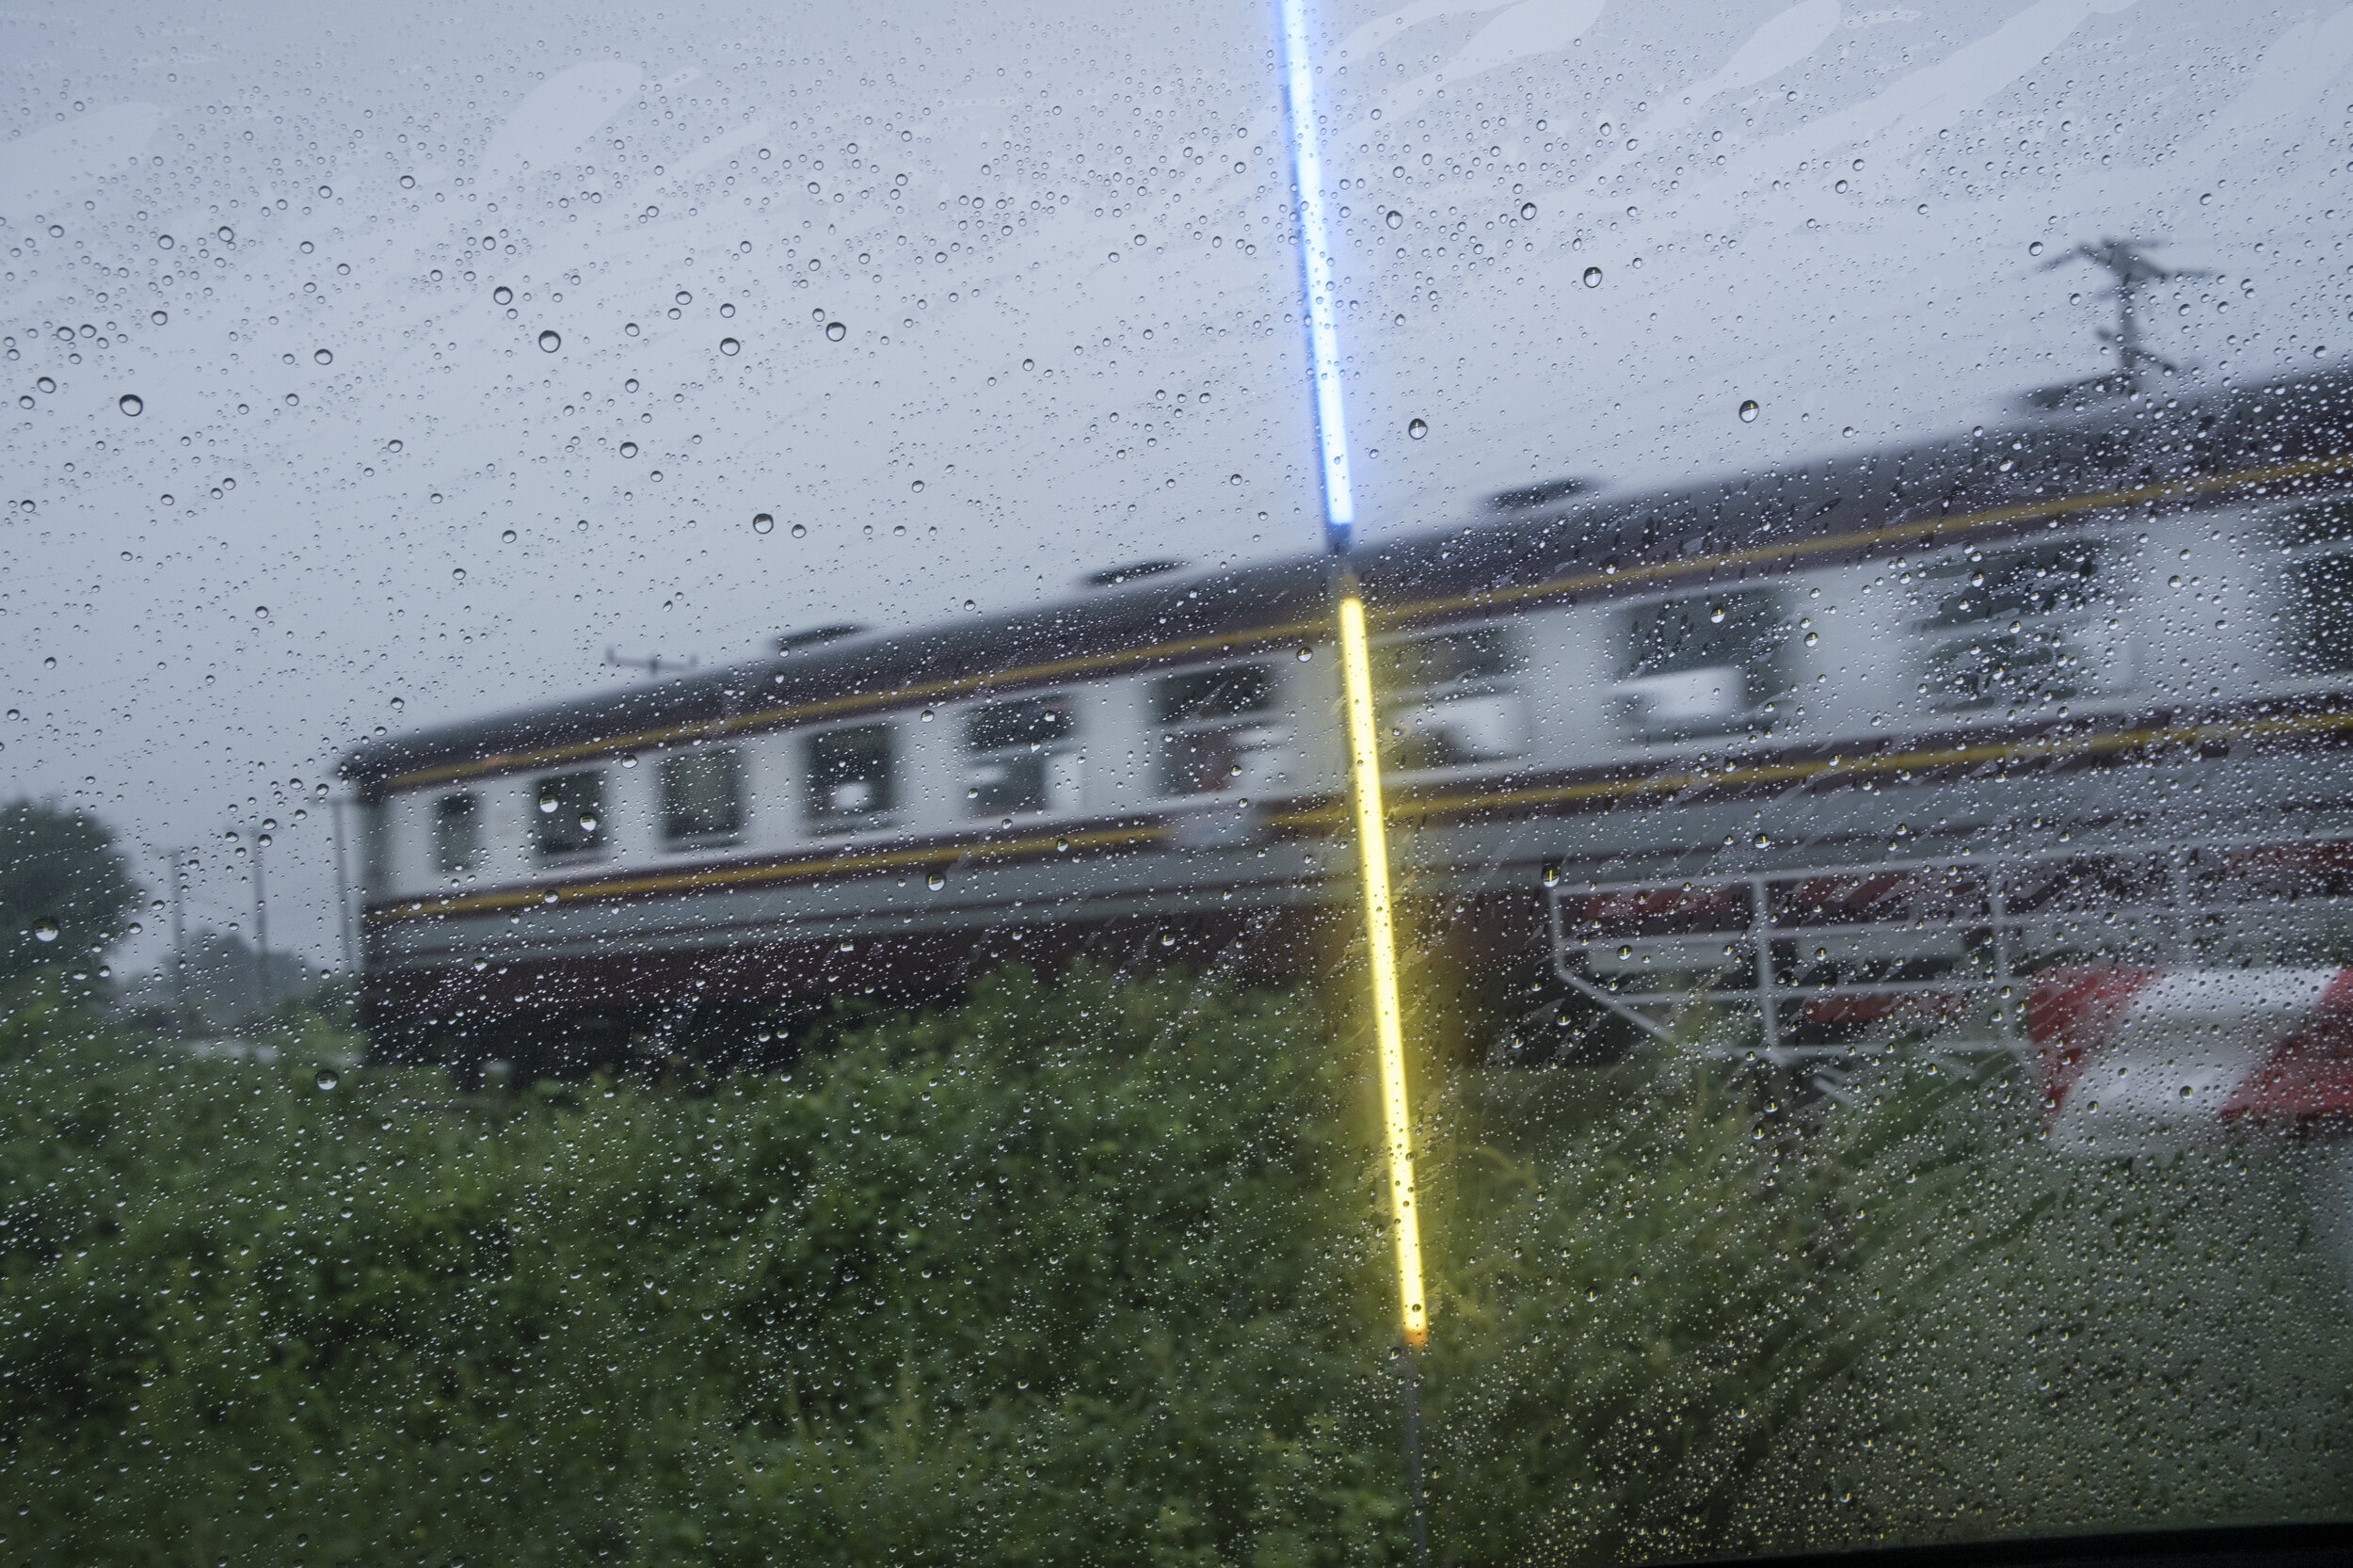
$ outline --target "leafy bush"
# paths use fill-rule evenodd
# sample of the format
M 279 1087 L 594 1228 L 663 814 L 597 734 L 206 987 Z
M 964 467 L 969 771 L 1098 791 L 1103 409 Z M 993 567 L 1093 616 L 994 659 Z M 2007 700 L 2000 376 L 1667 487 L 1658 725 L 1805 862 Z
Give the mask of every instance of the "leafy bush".
M 600 1081 L 456 1097 L 436 1071 L 345 1068 L 351 1039 L 290 1010 L 272 1064 L 193 1060 L 112 1032 L 44 978 L 0 1000 L 0 1552 L 22 1562 L 1337 1562 L 1406 1560 L 1390 1288 L 1361 1075 L 1305 1000 L 1167 979 L 1042 983 L 1011 969 L 952 1010 L 838 1016 L 789 1072 L 656 1088 Z M 2344 1283 L 2302 1224 L 2323 1147 L 2237 1150 L 2160 1165 L 2089 1166 L 2050 1154 L 2007 1071 L 1884 1066 L 1852 1080 L 1844 1105 L 1802 1107 L 1736 1069 L 1670 1058 L 1595 1071 L 1458 1073 L 1433 1092 L 1425 1172 L 1436 1336 L 1422 1360 L 1433 1537 L 1453 1561 L 1580 1560 L 2199 1518 L 2344 1512 L 2353 1501 L 2334 1459 L 2353 1433 Z

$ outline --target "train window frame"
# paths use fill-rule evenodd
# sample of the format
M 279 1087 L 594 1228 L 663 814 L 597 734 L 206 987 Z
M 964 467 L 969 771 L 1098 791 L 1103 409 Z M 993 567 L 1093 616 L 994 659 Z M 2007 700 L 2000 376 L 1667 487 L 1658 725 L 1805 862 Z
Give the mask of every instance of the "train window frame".
M 660 843 L 664 850 L 689 850 L 741 842 L 746 830 L 749 804 L 743 748 L 735 746 L 693 746 L 665 752 L 656 759 L 654 773 L 656 819 Z M 696 772 L 726 776 L 727 820 L 719 825 L 686 825 L 680 822 L 681 809 L 673 786 Z
M 2077 533 L 2061 538 L 1965 548 L 1924 564 L 1913 573 L 1921 599 L 1945 594 L 1934 610 L 1913 618 L 1909 625 L 1919 644 L 1916 659 L 1917 683 L 1929 710 L 1964 715 L 2008 706 L 2012 714 L 2118 694 L 2130 685 L 2130 668 L 2120 657 L 2121 637 L 2103 649 L 2091 634 L 2101 617 L 2117 609 L 2121 552 L 2115 539 L 2097 533 Z M 2001 573 L 2072 555 L 2089 563 L 2074 578 L 2086 585 L 2079 598 L 2040 605 L 2017 602 L 2014 584 L 1995 582 Z M 2020 669 L 2073 670 L 2067 677 L 2005 687 L 2013 662 Z M 1960 681 L 1972 681 L 1965 696 L 1956 693 Z
M 812 835 L 841 836 L 884 829 L 896 824 L 900 809 L 904 755 L 899 725 L 888 720 L 871 720 L 806 731 L 797 738 L 801 779 L 803 822 Z M 820 752 L 848 747 L 852 736 L 880 736 L 880 773 L 865 782 L 876 783 L 875 799 L 866 804 L 844 807 L 823 802 Z M 860 781 L 844 777 L 834 782 L 844 784 Z
M 968 818 L 1044 816 L 1072 813 L 1084 808 L 1079 695 L 1066 689 L 970 706 L 963 712 L 959 740 L 966 790 L 962 813 Z M 1046 728 L 1051 733 L 1012 732 L 993 736 L 982 728 L 1025 709 L 1057 715 Z M 993 786 L 1018 775 L 1030 785 L 1017 802 L 997 792 Z M 1001 770 L 995 779 L 981 776 L 985 769 Z
M 484 799 L 474 791 L 452 791 L 436 795 L 431 808 L 430 851 L 434 869 L 442 875 L 459 876 L 477 868 L 484 853 Z M 462 843 L 456 841 L 462 834 Z
M 1735 584 L 1713 589 L 1646 598 L 1619 607 L 1615 616 L 1619 655 L 1611 690 L 1622 727 L 1639 743 L 1676 743 L 1705 736 L 1768 729 L 1779 719 L 1778 702 L 1797 689 L 1785 584 Z M 1736 665 L 1724 662 L 1656 661 L 1642 651 L 1645 619 L 1686 608 L 1717 625 L 1739 616 L 1739 624 L 1755 630 L 1751 654 Z M 1698 690 L 1694 677 L 1737 666 L 1743 685 L 1738 701 L 1711 708 L 1694 708 L 1676 719 L 1669 703 Z M 1721 696 L 1720 686 L 1702 696 L 1702 702 Z
M 1254 659 L 1200 666 L 1157 676 L 1148 683 L 1149 712 L 1157 735 L 1153 777 L 1155 798 L 1167 801 L 1197 802 L 1232 797 L 1252 787 L 1252 759 L 1283 745 L 1289 740 L 1289 728 L 1278 722 L 1283 696 L 1282 675 L 1271 660 Z M 1237 706 L 1222 695 L 1233 678 L 1247 671 L 1261 686 L 1255 698 Z M 1187 779 L 1218 781 L 1209 788 L 1181 787 Z M 1189 691 L 1195 695 L 1178 699 L 1176 694 Z
M 544 865 L 599 859 L 613 853 L 612 818 L 607 794 L 607 769 L 600 767 L 571 769 L 535 777 L 531 793 L 535 808 L 533 842 L 536 858 Z M 558 835 L 550 831 L 566 820 L 568 807 L 576 836 Z M 578 794 L 585 797 L 567 801 L 567 794 Z
M 1524 635 L 1518 628 L 1491 622 L 1392 635 L 1372 642 L 1373 683 L 1379 704 L 1385 753 L 1384 769 L 1401 773 L 1430 773 L 1492 766 L 1522 759 L 1534 747 L 1523 680 L 1529 664 Z M 1415 749 L 1417 742 L 1447 733 L 1441 725 L 1449 708 L 1458 715 L 1483 719 L 1511 737 L 1509 746 L 1432 757 Z M 1483 664 L 1422 679 L 1403 665 L 1410 652 L 1482 642 L 1490 644 Z

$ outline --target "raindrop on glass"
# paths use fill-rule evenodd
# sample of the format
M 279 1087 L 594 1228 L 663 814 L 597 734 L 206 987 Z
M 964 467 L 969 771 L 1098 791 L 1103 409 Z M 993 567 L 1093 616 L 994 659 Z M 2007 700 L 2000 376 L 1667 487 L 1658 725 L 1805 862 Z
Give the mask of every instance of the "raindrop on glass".
M 538 344 L 543 351 L 553 353 L 562 345 L 560 336 L 554 329 L 544 329 L 538 336 Z
M 772 532 L 775 526 L 775 520 L 772 514 L 765 512 L 756 514 L 751 523 L 754 533 L 764 535 Z
M 846 335 L 846 325 L 839 321 L 832 321 L 825 326 L 824 332 L 829 341 L 840 342 Z
M 505 305 L 511 303 L 513 296 L 513 292 L 509 286 L 502 285 L 494 289 L 493 294 L 494 302 L 501 305 Z
M 632 458 L 637 455 L 638 447 L 633 441 L 623 441 L 619 448 L 619 454 L 625 458 Z
M 44 920 L 34 928 L 33 935 L 38 941 L 44 943 L 54 942 L 59 935 L 59 929 L 56 924 Z
M 1408 438 L 1418 440 L 1426 437 L 1430 426 L 1424 419 L 1417 417 L 1410 421 L 1407 429 Z
M 1759 405 L 1754 399 L 1742 401 L 1737 409 L 1739 419 L 1744 423 L 1752 423 L 1757 418 L 1759 411 Z
M 741 345 L 738 340 L 732 337 L 721 339 L 719 348 L 722 354 L 732 357 L 739 353 Z
M 1524 202 L 1520 210 L 1520 217 L 1525 221 L 1533 219 L 1537 215 L 1537 208 L 1535 202 Z
M 790 535 L 796 539 L 806 536 L 807 531 L 805 524 L 796 521 L 791 526 Z
M 314 351 L 313 357 L 314 362 L 323 366 L 332 363 L 333 356 L 330 350 L 322 347 Z
M 1404 220 L 1403 216 L 1400 210 L 1390 210 L 1385 214 L 1385 220 L 1387 227 L 1394 229 L 1401 228 Z
M 314 1082 L 321 1091 L 331 1091 L 337 1088 L 340 1080 L 338 1075 L 332 1068 L 321 1067 L 316 1073 Z
M 1602 280 L 1602 271 L 1596 264 L 1586 268 L 1581 276 L 1584 285 L 1590 289 L 1598 287 Z
M 123 414 L 136 417 L 143 411 L 143 400 L 136 394 L 125 393 L 119 400 L 119 407 Z
M 159 326 L 167 323 L 168 318 L 166 312 L 160 309 L 152 312 L 151 319 L 152 323 Z

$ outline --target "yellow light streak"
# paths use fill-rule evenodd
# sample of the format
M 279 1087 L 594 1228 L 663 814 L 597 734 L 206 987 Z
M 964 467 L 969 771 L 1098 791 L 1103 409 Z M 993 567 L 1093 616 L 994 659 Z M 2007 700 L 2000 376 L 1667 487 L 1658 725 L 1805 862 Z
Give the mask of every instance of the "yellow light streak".
M 1409 1346 L 1419 1346 L 1428 1339 L 1427 1312 L 1424 1298 L 1398 980 L 1393 911 L 1377 740 L 1377 714 L 1372 698 L 1365 608 L 1353 577 L 1343 578 L 1338 605 L 1339 648 L 1356 827 L 1363 879 L 1371 983 L 1403 1337 Z

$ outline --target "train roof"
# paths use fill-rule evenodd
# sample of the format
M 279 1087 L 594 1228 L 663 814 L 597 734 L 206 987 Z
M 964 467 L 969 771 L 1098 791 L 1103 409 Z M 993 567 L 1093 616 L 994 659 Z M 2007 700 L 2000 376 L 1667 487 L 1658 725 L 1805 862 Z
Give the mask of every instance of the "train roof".
M 2010 425 L 1851 457 L 1823 456 L 1667 490 L 1616 493 L 1572 480 L 1526 486 L 1491 496 L 1485 514 L 1361 552 L 1350 560 L 1375 616 L 1426 622 L 1474 617 L 1512 602 L 1747 575 L 1993 532 L 2046 526 L 2063 515 L 2312 488 L 2353 469 L 2353 373 L 2328 372 L 2193 397 L 2155 395 L 2069 408 Z M 1074 679 L 1148 663 L 1176 664 L 1317 637 L 1327 616 L 1333 562 L 1311 556 L 1209 572 L 1159 571 L 1137 583 L 1029 610 L 890 632 L 838 634 L 759 661 L 368 743 L 347 753 L 339 771 L 363 792 L 870 711 Z

